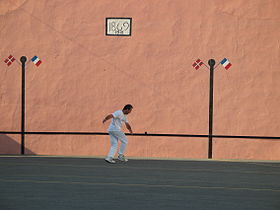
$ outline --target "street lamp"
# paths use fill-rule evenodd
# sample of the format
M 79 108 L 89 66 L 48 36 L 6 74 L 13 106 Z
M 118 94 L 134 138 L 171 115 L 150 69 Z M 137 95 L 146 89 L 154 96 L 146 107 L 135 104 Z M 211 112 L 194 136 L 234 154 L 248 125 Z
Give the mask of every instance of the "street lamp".
M 22 71 L 22 85 L 21 92 L 22 96 L 21 105 L 21 143 L 21 154 L 24 155 L 25 153 L 25 87 L 26 75 L 25 70 L 26 64 L 27 64 L 31 61 L 38 67 L 42 62 L 37 56 L 33 56 L 27 63 L 27 58 L 26 56 L 22 56 L 20 59 L 20 62 L 15 59 L 14 56 L 11 55 L 3 61 L 9 66 L 15 61 L 20 65 L 21 63 Z
M 215 67 L 216 61 L 213 59 L 209 59 L 208 62 L 209 67 L 205 64 L 199 59 L 198 59 L 194 62 L 192 66 L 197 70 L 203 65 L 204 65 L 208 68 L 210 73 L 209 82 L 210 87 L 209 88 L 209 125 L 208 140 L 209 138 L 208 145 L 208 159 L 212 159 L 213 155 L 213 144 L 212 140 L 213 132 L 213 112 L 214 106 L 213 108 L 214 94 L 214 69 L 217 68 L 218 65 L 222 64 L 225 69 L 227 70 L 233 65 L 228 61 L 229 60 L 225 58 L 216 66 Z

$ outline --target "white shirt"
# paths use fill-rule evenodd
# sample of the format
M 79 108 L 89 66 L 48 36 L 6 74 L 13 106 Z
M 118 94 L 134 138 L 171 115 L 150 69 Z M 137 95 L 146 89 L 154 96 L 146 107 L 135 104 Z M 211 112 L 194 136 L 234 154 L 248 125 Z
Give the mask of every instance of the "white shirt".
M 122 124 L 124 123 L 128 123 L 128 121 L 126 117 L 122 111 L 123 110 L 117 110 L 119 111 L 115 111 L 112 115 L 113 115 L 113 118 L 109 126 L 108 131 L 122 131 Z

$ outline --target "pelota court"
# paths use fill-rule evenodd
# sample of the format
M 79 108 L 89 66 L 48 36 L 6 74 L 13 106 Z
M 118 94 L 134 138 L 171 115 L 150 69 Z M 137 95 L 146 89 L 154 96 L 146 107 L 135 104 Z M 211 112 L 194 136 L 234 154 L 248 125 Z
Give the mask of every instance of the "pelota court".
M 65 209 L 173 209 L 181 209 L 234 210 L 238 209 L 255 210 L 280 210 L 280 162 L 250 161 L 180 160 L 148 160 L 130 159 L 128 163 L 107 164 L 102 158 L 84 157 L 58 157 L 36 156 L 1 156 L 0 157 L 0 210 Z

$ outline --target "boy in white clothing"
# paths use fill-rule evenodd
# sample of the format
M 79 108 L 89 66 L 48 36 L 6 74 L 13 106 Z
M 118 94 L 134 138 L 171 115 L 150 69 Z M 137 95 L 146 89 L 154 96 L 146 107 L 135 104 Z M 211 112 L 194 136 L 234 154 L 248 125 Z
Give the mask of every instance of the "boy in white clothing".
M 131 104 L 126 104 L 122 110 L 115 111 L 114 113 L 108 115 L 104 118 L 103 122 L 104 124 L 107 120 L 112 119 L 112 120 L 109 126 L 108 130 L 110 137 L 111 148 L 106 158 L 104 159 L 109 163 L 116 163 L 113 159 L 117 150 L 118 144 L 118 140 L 122 141 L 121 142 L 118 158 L 121 161 L 125 162 L 129 161 L 125 158 L 124 154 L 126 146 L 128 142 L 126 137 L 123 131 L 122 130 L 122 125 L 125 124 L 130 133 L 133 133 L 130 125 L 126 117 L 132 110 L 133 108 Z

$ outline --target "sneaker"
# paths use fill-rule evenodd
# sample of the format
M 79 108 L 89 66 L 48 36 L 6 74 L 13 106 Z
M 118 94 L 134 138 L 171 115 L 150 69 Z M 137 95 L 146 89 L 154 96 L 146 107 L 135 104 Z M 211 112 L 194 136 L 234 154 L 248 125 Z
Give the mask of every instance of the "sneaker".
M 115 161 L 114 161 L 112 157 L 107 157 L 106 156 L 105 161 L 109 163 L 114 164 L 117 162 Z
M 119 160 L 123 162 L 127 162 L 129 160 L 127 159 L 126 159 L 124 155 L 120 154 L 118 157 L 118 161 Z

